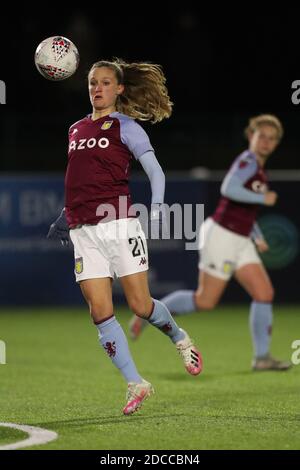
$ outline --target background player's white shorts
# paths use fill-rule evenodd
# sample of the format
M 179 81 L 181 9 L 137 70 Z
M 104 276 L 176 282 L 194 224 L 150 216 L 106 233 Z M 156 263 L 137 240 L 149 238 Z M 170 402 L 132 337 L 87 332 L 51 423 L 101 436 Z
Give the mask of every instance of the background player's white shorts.
M 81 228 L 70 229 L 70 237 L 74 246 L 75 266 L 75 274 L 77 282 L 88 279 L 109 277 L 114 278 L 114 276 L 120 277 L 148 270 L 148 255 L 146 238 L 138 218 L 125 218 L 97 224 L 98 225 L 83 225 Z
M 226 229 L 215 222 L 211 217 L 205 220 L 200 229 L 199 269 L 204 271 L 214 276 L 228 281 L 236 270 L 247 264 L 258 263 L 262 262 L 250 237 L 243 236 Z

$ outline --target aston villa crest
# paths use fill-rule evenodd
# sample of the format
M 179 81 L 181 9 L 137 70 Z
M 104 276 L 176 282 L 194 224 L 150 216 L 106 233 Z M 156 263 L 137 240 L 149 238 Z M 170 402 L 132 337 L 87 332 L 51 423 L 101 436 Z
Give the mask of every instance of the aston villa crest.
M 75 270 L 76 274 L 81 274 L 83 271 L 83 259 L 81 256 L 80 258 L 76 258 L 75 261 Z
M 113 122 L 112 119 L 111 121 L 106 121 L 102 124 L 101 129 L 103 130 L 107 130 L 112 126 Z

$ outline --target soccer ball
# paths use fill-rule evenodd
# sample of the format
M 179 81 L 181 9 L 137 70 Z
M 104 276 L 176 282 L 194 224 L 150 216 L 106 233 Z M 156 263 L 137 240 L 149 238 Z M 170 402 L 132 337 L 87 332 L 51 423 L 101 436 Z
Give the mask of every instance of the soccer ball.
M 67 38 L 60 36 L 54 36 L 46 39 L 41 42 L 36 49 L 34 59 L 36 67 L 43 77 L 49 80 L 58 81 L 68 78 L 77 70 L 79 63 L 79 54 L 76 46 Z

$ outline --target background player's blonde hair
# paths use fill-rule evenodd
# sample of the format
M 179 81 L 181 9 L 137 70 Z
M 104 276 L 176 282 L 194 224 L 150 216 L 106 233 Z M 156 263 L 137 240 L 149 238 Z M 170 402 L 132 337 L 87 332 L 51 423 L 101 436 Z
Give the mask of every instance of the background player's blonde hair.
M 147 121 L 155 123 L 171 116 L 173 103 L 171 101 L 165 84 L 166 80 L 165 76 L 160 65 L 148 63 L 127 63 L 119 58 L 113 61 L 100 61 L 93 64 L 89 73 L 94 69 L 100 67 L 108 67 L 114 71 L 119 84 L 123 84 L 125 88 L 123 93 L 119 95 L 116 104 L 117 111 L 138 120 Z
M 278 141 L 279 139 L 280 141 L 283 136 L 283 128 L 282 124 L 279 119 L 275 116 L 270 114 L 263 114 L 256 116 L 249 119 L 249 121 L 248 125 L 245 130 L 245 136 L 248 138 L 250 134 L 256 131 L 260 126 L 264 125 L 268 125 L 273 127 L 277 130 L 278 136 Z

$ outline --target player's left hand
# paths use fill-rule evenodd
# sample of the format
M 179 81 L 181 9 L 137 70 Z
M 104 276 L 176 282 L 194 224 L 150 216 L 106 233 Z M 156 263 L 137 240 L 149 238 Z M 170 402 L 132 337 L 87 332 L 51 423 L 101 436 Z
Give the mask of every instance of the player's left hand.
M 255 244 L 259 253 L 263 253 L 269 250 L 269 246 L 265 240 L 263 239 L 258 239 L 260 238 L 256 239 L 255 240 Z

